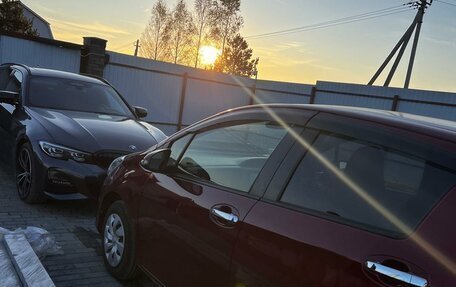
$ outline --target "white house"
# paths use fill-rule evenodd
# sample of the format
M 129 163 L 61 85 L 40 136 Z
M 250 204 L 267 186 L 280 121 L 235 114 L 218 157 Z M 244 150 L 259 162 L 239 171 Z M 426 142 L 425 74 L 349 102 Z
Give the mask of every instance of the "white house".
M 18 1 L 22 7 L 23 9 L 23 13 L 26 18 L 32 21 L 33 25 L 33 26 L 37 31 L 40 37 L 44 38 L 53 39 L 54 39 L 51 28 L 50 27 L 50 23 L 36 13 L 22 2 Z

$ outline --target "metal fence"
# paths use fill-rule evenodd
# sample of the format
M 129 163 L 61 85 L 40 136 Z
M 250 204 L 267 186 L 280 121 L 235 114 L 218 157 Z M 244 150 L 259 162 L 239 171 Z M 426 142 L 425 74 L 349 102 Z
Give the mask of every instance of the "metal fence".
M 171 133 L 206 117 L 227 109 L 258 103 L 269 103 L 280 102 L 285 103 L 305 103 L 313 87 L 312 85 L 286 83 L 267 81 L 256 81 L 250 78 L 234 76 L 144 59 L 116 53 L 108 52 L 110 60 L 105 68 L 104 77 L 114 85 L 126 98 L 131 104 L 146 107 L 149 111 L 149 116 L 145 119 L 160 128 L 166 133 Z
M 319 81 L 314 85 L 257 80 L 218 73 L 111 52 L 107 52 L 109 60 L 104 69 L 104 77 L 116 87 L 131 105 L 143 106 L 149 110 L 149 115 L 145 120 L 154 124 L 168 134 L 218 112 L 235 107 L 260 103 L 297 103 L 343 105 L 374 108 L 411 113 L 456 121 L 456 94 L 452 93 L 383 87 Z M 82 46 L 70 43 L 44 39 L 34 39 L 5 35 L 0 35 L 0 62 L 19 62 L 24 64 L 79 73 Z
M 243 77 L 238 77 L 145 59 L 109 52 L 110 60 L 105 69 L 105 77 L 116 86 L 132 105 L 137 105 L 147 107 L 150 113 L 146 120 L 158 126 L 168 134 L 208 116 L 227 109 L 240 106 L 261 103 L 288 103 L 341 105 L 373 108 L 411 113 L 452 120 L 456 120 L 456 94 L 451 93 L 405 89 L 330 82 L 319 81 L 314 85 L 256 80 Z
M 456 93 L 441 92 L 420 90 L 387 87 L 371 86 L 342 83 L 324 82 L 318 81 L 316 85 L 315 94 L 315 100 L 311 103 L 320 104 L 345 105 L 350 106 L 364 107 L 395 111 L 415 114 L 456 121 Z
M 278 102 L 280 98 L 284 102 L 302 103 L 302 98 L 312 89 L 312 85 L 293 84 L 263 81 L 256 82 L 252 79 L 218 73 L 134 57 L 116 53 L 108 52 L 110 59 L 104 70 L 104 77 L 114 85 L 125 97 L 130 104 L 146 107 L 149 111 L 149 116 L 145 119 L 160 128 L 166 133 L 171 133 L 204 118 L 227 109 L 256 103 L 259 101 L 267 103 Z M 252 93 L 256 96 L 257 101 L 251 97 Z

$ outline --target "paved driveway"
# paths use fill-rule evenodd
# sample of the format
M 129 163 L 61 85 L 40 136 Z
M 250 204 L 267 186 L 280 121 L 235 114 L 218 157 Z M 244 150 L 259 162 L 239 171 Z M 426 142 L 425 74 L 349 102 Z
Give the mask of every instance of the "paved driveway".
M 40 205 L 30 205 L 23 202 L 17 197 L 12 168 L 0 161 L 0 226 L 9 229 L 15 229 L 20 227 L 33 226 L 41 227 L 52 233 L 63 248 L 64 255 L 50 256 L 44 259 L 43 263 L 54 283 L 58 286 L 131 286 L 145 285 L 138 282 L 131 282 L 126 285 L 122 284 L 109 275 L 104 266 L 101 251 L 101 241 L 95 226 L 95 214 L 96 208 L 94 203 L 84 201 L 62 202 L 51 201 Z

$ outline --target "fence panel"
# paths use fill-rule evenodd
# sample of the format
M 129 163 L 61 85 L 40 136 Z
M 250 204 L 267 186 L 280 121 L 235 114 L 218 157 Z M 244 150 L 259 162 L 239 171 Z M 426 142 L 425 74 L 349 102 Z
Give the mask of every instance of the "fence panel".
M 386 99 L 376 98 L 369 98 L 360 96 L 344 94 L 337 93 L 337 91 L 323 92 L 317 90 L 314 103 L 316 104 L 331 105 L 336 105 L 349 106 L 360 107 L 381 109 L 386 110 L 390 110 L 392 104 L 392 100 L 385 98 Z
M 450 106 L 438 106 L 426 104 L 417 103 L 402 101 L 400 101 L 398 107 L 398 111 L 406 113 L 414 114 L 443 119 L 448 120 L 456 121 L 456 105 L 452 107 Z
M 248 105 L 250 100 L 249 95 L 250 89 L 247 85 L 243 87 L 193 79 L 189 78 L 187 84 L 187 86 L 182 121 L 183 125 L 188 125 L 214 114 L 231 108 Z
M 108 64 L 105 68 L 104 77 L 113 84 L 132 106 L 140 106 L 148 109 L 148 116 L 144 119 L 149 122 L 161 123 L 165 123 L 177 125 L 179 109 L 179 102 L 182 78 L 177 76 L 168 75 L 151 72 Z
M 350 106 L 372 108 L 388 110 L 391 110 L 392 104 L 392 100 L 394 96 L 394 92 L 382 87 L 373 87 L 360 85 L 326 82 L 322 82 L 318 81 L 316 87 L 315 104 L 337 105 Z
M 456 94 L 452 93 L 428 91 L 416 90 L 405 90 L 401 93 L 398 107 L 398 111 L 426 116 L 439 118 L 456 121 Z
M 396 111 L 405 112 L 420 115 L 445 119 L 450 120 L 456 120 L 456 93 L 451 93 L 397 88 L 340 83 L 326 82 L 317 81 L 315 103 L 322 104 L 341 105 L 363 107 L 391 110 L 393 106 L 393 100 L 394 96 L 398 96 L 398 101 Z
M 313 85 L 300 84 L 280 82 L 270 81 L 258 80 L 256 84 L 256 98 L 254 103 L 258 104 L 279 103 L 285 103 L 294 104 L 292 103 L 309 104 L 313 86 Z

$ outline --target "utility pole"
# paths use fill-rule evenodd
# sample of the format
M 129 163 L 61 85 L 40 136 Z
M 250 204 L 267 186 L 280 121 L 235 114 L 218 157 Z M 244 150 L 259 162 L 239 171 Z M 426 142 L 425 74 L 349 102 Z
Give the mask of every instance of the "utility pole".
M 427 6 L 432 4 L 433 0 L 430 0 L 430 2 L 425 1 L 421 0 L 417 15 L 415 36 L 413 45 L 410 57 L 409 64 L 405 81 L 404 88 L 408 89 L 411 77 L 413 67 L 419 38 L 420 33 L 424 15 Z
M 253 73 L 255 76 L 255 83 L 256 83 L 258 76 L 258 68 L 259 58 L 258 56 L 255 60 L 254 67 L 254 73 Z
M 397 56 L 385 81 L 384 86 L 388 87 L 392 79 L 401 60 L 408 43 L 415 32 L 415 35 L 410 58 L 405 82 L 404 88 L 408 89 L 409 87 L 412 72 L 417 48 L 420 33 L 424 15 L 427 8 L 432 4 L 433 0 L 415 0 L 417 1 L 412 1 L 404 5 L 418 8 L 417 13 L 411 25 L 404 34 L 396 45 L 369 82 L 368 85 L 372 85 L 377 79 L 394 56 L 399 49 L 399 52 Z
M 139 38 L 134 45 L 135 47 L 135 49 L 134 56 L 137 57 L 138 51 L 139 46 L 140 48 L 139 42 Z
M 249 105 L 253 105 L 255 102 L 257 85 L 258 73 L 258 68 L 259 58 L 256 58 L 254 63 L 253 72 L 252 76 L 253 75 L 255 76 L 255 80 L 252 89 L 251 87 L 251 91 L 252 95 L 250 97 L 249 101 Z

